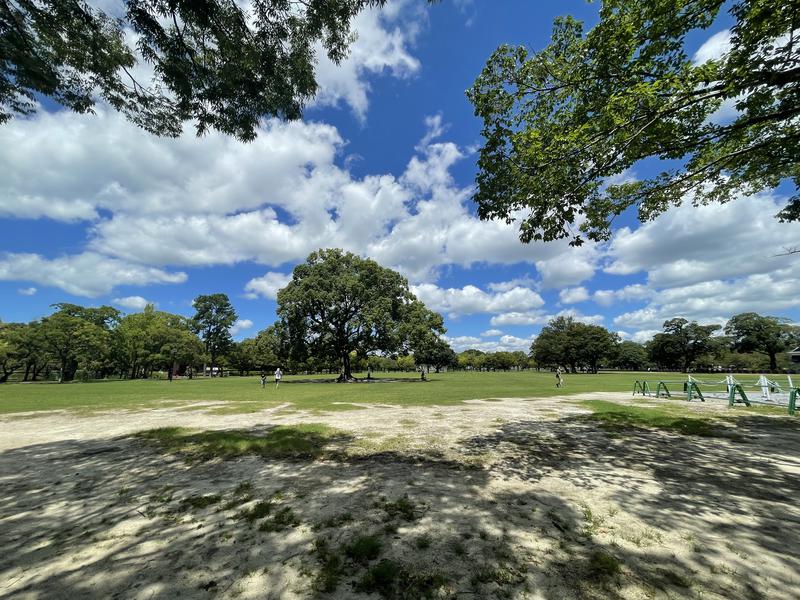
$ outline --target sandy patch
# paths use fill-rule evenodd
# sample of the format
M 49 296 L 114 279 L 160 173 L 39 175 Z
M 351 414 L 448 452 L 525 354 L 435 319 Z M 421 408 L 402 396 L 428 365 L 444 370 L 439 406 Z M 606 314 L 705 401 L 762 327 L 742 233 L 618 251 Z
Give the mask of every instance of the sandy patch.
M 60 413 L 34 419 L 0 420 L 0 598 L 407 598 L 438 597 L 562 599 L 576 598 L 798 598 L 800 587 L 796 560 L 800 549 L 800 431 L 785 419 L 750 416 L 737 423 L 747 443 L 639 430 L 613 435 L 584 420 L 572 397 L 531 400 L 474 401 L 450 407 L 388 407 L 314 415 L 273 407 L 256 413 L 211 415 L 214 404 L 204 404 L 193 411 L 166 409 L 82 416 Z M 125 434 L 166 426 L 256 430 L 302 422 L 325 423 L 343 431 L 340 460 L 266 460 L 254 457 L 192 465 Z M 358 536 L 377 539 L 377 554 L 360 555 L 351 547 Z M 592 394 L 590 398 L 629 401 L 624 394 Z M 333 583 L 324 578 L 333 571 L 334 555 L 342 562 Z M 380 578 L 393 565 L 389 584 Z

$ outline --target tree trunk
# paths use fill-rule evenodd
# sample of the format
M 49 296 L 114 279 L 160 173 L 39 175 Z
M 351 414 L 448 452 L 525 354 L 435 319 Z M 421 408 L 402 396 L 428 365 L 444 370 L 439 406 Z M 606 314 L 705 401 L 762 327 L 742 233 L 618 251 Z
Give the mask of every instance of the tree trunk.
M 776 372 L 778 367 L 777 366 L 776 353 L 774 352 L 770 352 L 769 355 L 770 364 L 770 368 L 771 372 Z
M 352 380 L 353 378 L 351 370 L 350 356 L 348 352 L 342 355 L 342 372 L 339 378 L 339 382 L 346 382 Z

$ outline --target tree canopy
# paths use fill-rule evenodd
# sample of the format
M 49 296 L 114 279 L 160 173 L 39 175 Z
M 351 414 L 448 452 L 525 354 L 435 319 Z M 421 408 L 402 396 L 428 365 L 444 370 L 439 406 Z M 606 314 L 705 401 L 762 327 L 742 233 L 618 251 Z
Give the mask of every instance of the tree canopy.
M 405 353 L 414 352 L 415 344 L 428 343 L 434 337 L 444 333 L 442 317 L 426 308 L 410 291 L 407 280 L 399 274 L 372 261 L 338 249 L 314 251 L 305 262 L 296 266 L 290 283 L 277 293 L 280 334 L 287 340 L 291 359 L 302 361 L 310 357 L 338 360 L 342 366 L 341 380 L 351 379 L 351 351 L 364 359 L 370 352 Z
M 196 298 L 193 303 L 196 313 L 192 319 L 192 324 L 195 332 L 199 334 L 205 345 L 205 349 L 210 358 L 211 366 L 215 366 L 217 357 L 226 352 L 231 346 L 233 342 L 230 330 L 237 318 L 236 312 L 227 295 L 222 292 L 208 295 L 201 295 Z
M 612 219 L 633 206 L 643 222 L 686 200 L 698 204 L 728 201 L 740 195 L 777 187 L 785 179 L 800 183 L 800 45 L 797 40 L 800 0 L 739 0 L 730 5 L 722 0 L 603 0 L 598 24 L 586 33 L 581 22 L 567 16 L 556 20 L 550 45 L 538 52 L 504 44 L 494 52 L 468 94 L 477 115 L 483 120 L 484 145 L 480 151 L 476 198 L 480 218 L 518 221 L 521 241 L 570 238 L 573 245 L 609 238 Z M 725 5 L 735 20 L 728 53 L 701 63 L 686 55 L 685 38 L 690 32 L 709 28 Z M 660 173 L 638 180 L 630 171 L 646 159 L 662 159 Z M 784 220 L 800 220 L 800 196 L 796 193 L 778 216 Z M 735 103 L 737 116 L 727 121 L 712 117 L 724 103 Z
M 771 371 L 777 370 L 777 354 L 786 350 L 800 339 L 796 328 L 791 326 L 788 319 L 760 315 L 753 312 L 734 315 L 728 322 L 725 328 L 726 335 L 731 336 L 732 349 L 741 353 L 757 352 L 765 354 L 769 357 Z
M 364 8 L 383 5 L 387 0 L 253 0 L 245 4 L 227 0 L 123 0 L 125 12 L 121 19 L 81 0 L 0 0 L 0 123 L 38 111 L 37 96 L 42 96 L 78 113 L 91 112 L 99 97 L 154 135 L 178 136 L 185 121 L 194 121 L 198 135 L 214 129 L 246 141 L 255 138 L 259 121 L 266 117 L 298 119 L 305 104 L 317 91 L 315 72 L 318 47 L 335 63 L 343 61 L 354 38 L 350 22 Z M 155 81 L 139 81 L 135 67 L 143 62 L 154 71 Z
M 677 367 L 684 371 L 688 371 L 697 360 L 704 355 L 717 352 L 724 347 L 725 340 L 721 338 L 712 338 L 713 334 L 722 328 L 718 325 L 701 325 L 694 321 L 690 321 L 684 318 L 675 318 L 663 322 L 663 333 L 657 333 L 648 344 L 648 350 L 651 358 L 657 365 L 673 368 Z
M 601 360 L 613 356 L 616 348 L 617 335 L 600 326 L 581 323 L 568 316 L 560 316 L 553 319 L 544 327 L 531 346 L 531 354 L 538 365 L 555 367 L 559 366 L 568 367 L 573 373 L 581 366 L 593 373 L 597 372 Z

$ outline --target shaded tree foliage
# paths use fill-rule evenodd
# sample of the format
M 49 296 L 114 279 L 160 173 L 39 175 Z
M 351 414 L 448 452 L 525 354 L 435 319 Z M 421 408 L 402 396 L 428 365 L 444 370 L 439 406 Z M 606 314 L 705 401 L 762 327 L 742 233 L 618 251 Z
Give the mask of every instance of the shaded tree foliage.
M 123 0 L 124 12 L 120 19 L 80 0 L 0 0 L 0 124 L 17 115 L 28 115 L 38 110 L 36 96 L 44 96 L 80 114 L 92 111 L 98 97 L 126 115 L 131 121 L 155 135 L 179 136 L 184 121 L 193 121 L 199 135 L 214 129 L 246 141 L 254 138 L 262 118 L 298 119 L 305 103 L 317 93 L 315 67 L 319 48 L 336 64 L 345 58 L 353 38 L 350 22 L 366 7 L 383 5 L 386 0 L 254 0 L 245 4 L 227 0 Z M 154 71 L 155 82 L 137 80 L 134 69 L 138 63 L 146 63 Z
M 521 241 L 570 238 L 573 245 L 583 244 L 583 235 L 592 240 L 608 240 L 612 219 L 633 206 L 642 222 L 690 198 L 695 204 L 726 202 L 738 196 L 777 187 L 783 179 L 800 180 L 800 48 L 797 38 L 800 0 L 739 0 L 729 4 L 721 0 L 602 0 L 599 23 L 589 31 L 570 16 L 556 19 L 550 46 L 532 53 L 523 47 L 503 45 L 494 52 L 468 95 L 483 123 L 484 144 L 480 152 L 476 199 L 480 218 L 518 221 Z M 684 45 L 688 33 L 709 28 L 726 5 L 735 21 L 731 34 L 729 53 L 698 65 L 687 55 Z M 662 159 L 662 171 L 650 177 L 629 178 L 624 175 L 644 159 Z M 800 197 L 795 193 L 779 216 L 783 220 L 800 220 Z M 737 116 L 728 122 L 709 118 L 726 102 L 735 102 Z

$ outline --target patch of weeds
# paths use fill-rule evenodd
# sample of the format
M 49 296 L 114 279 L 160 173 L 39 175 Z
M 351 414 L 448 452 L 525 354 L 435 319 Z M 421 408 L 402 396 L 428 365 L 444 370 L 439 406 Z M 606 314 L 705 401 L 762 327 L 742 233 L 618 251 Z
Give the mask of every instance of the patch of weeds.
M 314 550 L 318 559 L 322 566 L 320 570 L 313 579 L 312 586 L 313 589 L 320 592 L 329 593 L 336 590 L 344 573 L 344 561 L 339 553 L 332 549 L 328 539 L 323 537 L 315 539 Z
M 354 518 L 351 512 L 346 512 L 331 517 L 313 526 L 315 530 L 334 528 L 337 528 L 353 521 Z
M 582 508 L 585 521 L 583 532 L 586 536 L 590 537 L 598 533 L 605 523 L 606 520 L 604 516 L 593 512 L 588 505 L 583 505 Z
M 259 527 L 259 531 L 266 532 L 273 532 L 282 531 L 290 527 L 297 527 L 301 521 L 290 507 L 283 507 L 275 513 L 272 517 L 265 520 Z
M 378 536 L 372 535 L 362 535 L 355 538 L 343 547 L 344 552 L 347 557 L 357 562 L 365 563 L 378 558 L 382 549 L 383 542 Z
M 192 509 L 197 510 L 204 509 L 220 502 L 221 500 L 221 496 L 216 494 L 211 494 L 209 495 L 195 495 L 185 498 L 180 502 L 179 509 L 184 511 Z
M 411 428 L 415 427 L 419 424 L 418 421 L 411 419 L 405 419 L 405 418 L 399 420 L 399 424 L 405 428 Z
M 173 496 L 173 486 L 165 486 L 156 491 L 156 493 L 150 496 L 149 501 L 153 503 L 166 503 L 171 501 Z
M 465 546 L 462 541 L 457 539 L 452 542 L 450 546 L 452 551 L 455 556 L 461 557 L 465 556 L 467 551 Z
M 417 537 L 414 543 L 417 549 L 424 550 L 430 548 L 432 541 L 432 537 L 428 534 L 424 534 L 418 537 Z
M 253 487 L 251 481 L 246 481 L 239 483 L 233 491 L 233 495 L 237 496 L 250 495 L 252 492 Z
M 590 557 L 589 562 L 589 574 L 592 578 L 599 579 L 606 579 L 611 578 L 619 574 L 621 570 L 621 562 L 615 557 L 607 553 L 600 551 L 594 551 Z
M 404 495 L 403 497 L 391 502 L 387 501 L 383 503 L 382 507 L 389 519 L 399 517 L 407 521 L 412 521 L 416 519 L 415 506 L 408 496 Z
M 447 578 L 440 572 L 424 568 L 411 568 L 392 560 L 384 559 L 372 566 L 371 566 L 356 584 L 356 590 L 368 593 L 377 593 L 384 598 L 389 598 L 395 600 L 407 600 L 430 599 L 444 596 L 443 589 L 447 583 Z
M 628 429 L 647 428 L 664 430 L 691 436 L 736 438 L 744 439 L 732 433 L 725 427 L 720 426 L 710 418 L 693 414 L 681 409 L 677 409 L 671 406 L 655 407 L 630 406 L 602 400 L 586 400 L 579 404 L 592 410 L 593 414 L 585 416 L 585 420 L 596 422 L 606 430 L 620 432 Z
M 277 426 L 261 435 L 241 430 L 199 432 L 177 427 L 160 428 L 137 433 L 135 437 L 157 445 L 169 452 L 178 453 L 192 460 L 230 459 L 246 455 L 256 455 L 266 458 L 302 458 L 313 459 L 320 458 L 329 454 L 326 448 L 334 441 L 343 437 L 340 432 L 324 424 L 302 424 L 290 426 Z
M 520 571 L 509 565 L 502 564 L 497 565 L 481 567 L 473 574 L 470 581 L 474 587 L 480 584 L 495 583 L 501 586 L 506 585 L 515 585 L 524 581 L 524 577 Z
M 623 535 L 622 538 L 628 541 L 640 548 L 663 543 L 663 535 L 657 530 L 650 528 L 645 528 L 634 533 Z
M 661 579 L 668 585 L 681 588 L 689 588 L 693 585 L 691 581 L 680 574 L 667 569 L 658 569 L 657 572 Z
M 271 500 L 261 501 L 249 509 L 238 513 L 237 518 L 246 520 L 250 522 L 266 517 L 271 513 L 274 506 Z
M 124 486 L 119 489 L 118 494 L 120 496 L 127 496 L 131 494 L 132 492 L 132 488 L 128 486 Z
M 384 524 L 383 530 L 386 535 L 395 535 L 398 531 L 398 526 L 396 522 L 390 521 Z

